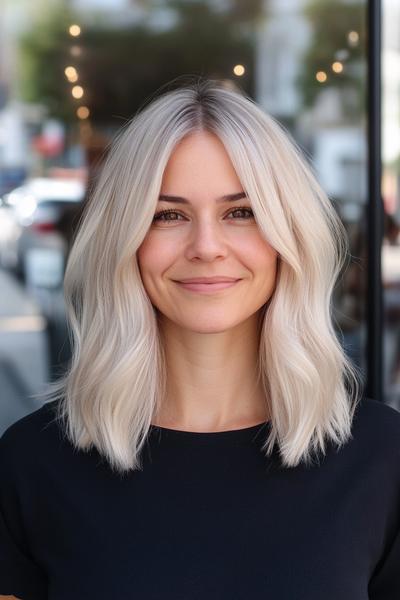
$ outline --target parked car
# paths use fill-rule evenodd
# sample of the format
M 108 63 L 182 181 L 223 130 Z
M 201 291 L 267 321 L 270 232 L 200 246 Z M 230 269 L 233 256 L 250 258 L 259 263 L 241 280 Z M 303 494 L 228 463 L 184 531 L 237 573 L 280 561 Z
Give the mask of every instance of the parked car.
M 66 179 L 32 178 L 3 197 L 0 209 L 0 265 L 14 272 L 23 281 L 34 286 L 57 288 L 62 284 L 66 261 L 75 227 L 83 209 L 85 194 L 85 185 L 82 181 Z

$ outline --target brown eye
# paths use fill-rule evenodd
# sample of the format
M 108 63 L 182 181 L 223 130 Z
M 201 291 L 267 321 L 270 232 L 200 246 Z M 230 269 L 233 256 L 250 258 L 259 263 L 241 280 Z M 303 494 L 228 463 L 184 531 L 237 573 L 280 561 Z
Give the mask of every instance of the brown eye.
M 153 218 L 153 222 L 175 222 L 182 219 L 176 218 L 179 217 L 184 218 L 182 214 L 173 209 L 166 209 L 156 213 Z M 237 207 L 227 213 L 227 216 L 232 215 L 237 215 L 232 218 L 235 220 L 248 220 L 254 218 L 253 210 L 248 207 Z
M 153 222 L 157 221 L 166 222 L 179 220 L 174 218 L 169 218 L 173 215 L 183 216 L 181 214 L 176 211 L 172 209 L 166 209 L 155 214 L 153 218 Z
M 243 214 L 235 218 L 238 219 L 246 219 L 253 218 L 254 216 L 253 210 L 247 207 L 238 207 L 233 210 L 232 210 L 227 214 L 242 213 L 247 213 L 248 216 L 243 216 Z

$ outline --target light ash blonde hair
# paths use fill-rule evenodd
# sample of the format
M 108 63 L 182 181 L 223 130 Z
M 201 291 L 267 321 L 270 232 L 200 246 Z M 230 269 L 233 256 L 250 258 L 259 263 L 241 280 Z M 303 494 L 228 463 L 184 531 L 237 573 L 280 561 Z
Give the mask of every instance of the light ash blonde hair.
M 185 136 L 200 130 L 214 133 L 222 141 L 251 204 L 261 233 L 279 255 L 275 291 L 261 312 L 258 375 L 263 386 L 271 415 L 271 429 L 262 448 L 268 457 L 277 443 L 283 466 L 292 468 L 301 462 L 312 463 L 314 455 L 325 454 L 328 441 L 340 447 L 351 437 L 352 418 L 359 399 L 360 377 L 357 367 L 350 362 L 336 336 L 332 316 L 332 292 L 348 252 L 345 229 L 299 148 L 284 128 L 241 91 L 230 88 L 215 80 L 200 78 L 178 88 L 165 92 L 139 111 L 117 134 L 85 211 L 69 255 L 64 280 L 64 291 L 72 350 L 72 359 L 65 374 L 50 385 L 44 396 L 45 401 L 58 400 L 57 417 L 75 448 L 86 450 L 94 446 L 119 474 L 142 468 L 140 454 L 154 416 L 165 396 L 167 374 L 156 314 L 141 280 L 136 253 L 152 223 L 165 167 L 174 148 Z

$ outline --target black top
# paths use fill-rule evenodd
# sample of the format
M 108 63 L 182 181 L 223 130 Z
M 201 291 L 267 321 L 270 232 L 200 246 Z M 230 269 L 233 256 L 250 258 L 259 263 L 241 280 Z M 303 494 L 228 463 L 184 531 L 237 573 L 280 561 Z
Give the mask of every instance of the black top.
M 56 403 L 49 403 L 9 427 L 0 440 L 0 594 L 12 594 L 25 600 L 265 600 L 400 600 L 400 413 L 374 400 L 362 400 L 353 423 L 353 438 L 339 451 L 330 445 L 326 456 L 311 467 L 282 468 L 277 447 L 269 460 L 259 450 L 271 424 L 267 423 L 239 430 L 208 433 L 185 432 L 153 426 L 143 453 L 143 469 L 120 478 L 93 448 L 89 453 L 74 450 L 51 418 Z

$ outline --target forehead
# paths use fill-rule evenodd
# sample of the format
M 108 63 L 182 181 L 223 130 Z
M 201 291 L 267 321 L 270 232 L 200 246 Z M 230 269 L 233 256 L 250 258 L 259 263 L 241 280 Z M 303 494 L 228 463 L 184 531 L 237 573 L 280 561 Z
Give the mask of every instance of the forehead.
M 159 202 L 163 202 L 181 204 L 190 204 L 190 199 L 180 196 L 165 194 L 160 194 L 159 198 Z M 243 191 L 241 192 L 229 194 L 225 194 L 215 199 L 217 203 L 229 202 L 233 202 L 247 197 L 247 194 Z
M 163 174 L 161 194 L 171 194 L 184 197 L 198 189 L 205 193 L 209 192 L 210 196 L 217 198 L 229 193 L 242 191 L 242 186 L 227 152 L 223 144 L 217 136 L 208 132 L 197 132 L 187 136 L 177 144 L 170 156 Z

